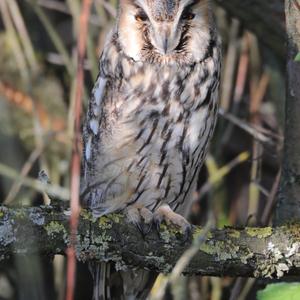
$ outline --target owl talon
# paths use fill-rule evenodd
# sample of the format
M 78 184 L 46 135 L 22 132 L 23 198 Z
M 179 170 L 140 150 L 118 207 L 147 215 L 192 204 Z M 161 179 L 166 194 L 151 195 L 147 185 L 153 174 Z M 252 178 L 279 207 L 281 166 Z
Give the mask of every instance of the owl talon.
M 141 227 L 140 225 L 141 229 L 142 230 L 140 230 L 143 236 L 146 236 L 151 231 L 152 227 L 152 223 L 150 224 L 142 223 Z
M 154 214 L 154 220 L 157 226 L 157 230 L 160 231 L 160 226 L 163 221 L 165 221 L 167 225 L 168 224 L 172 224 L 180 228 L 185 237 L 185 241 L 186 240 L 190 237 L 191 230 L 192 228 L 190 223 L 182 216 L 176 213 L 171 209 L 169 205 L 164 205 L 160 207 L 159 207 Z
M 145 207 L 140 205 L 135 205 L 127 208 L 125 212 L 128 219 L 130 223 L 133 223 L 139 230 L 143 236 L 144 236 L 150 232 L 152 227 L 153 221 L 153 215 L 151 211 Z

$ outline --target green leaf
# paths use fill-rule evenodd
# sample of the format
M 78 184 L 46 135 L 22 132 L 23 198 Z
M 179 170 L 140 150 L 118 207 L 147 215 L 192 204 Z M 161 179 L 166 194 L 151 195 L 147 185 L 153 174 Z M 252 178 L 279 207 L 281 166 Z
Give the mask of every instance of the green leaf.
M 295 60 L 296 62 L 300 62 L 300 52 L 296 55 Z
M 263 290 L 258 292 L 257 297 L 258 300 L 299 300 L 300 298 L 300 283 L 279 283 L 277 284 L 270 284 Z

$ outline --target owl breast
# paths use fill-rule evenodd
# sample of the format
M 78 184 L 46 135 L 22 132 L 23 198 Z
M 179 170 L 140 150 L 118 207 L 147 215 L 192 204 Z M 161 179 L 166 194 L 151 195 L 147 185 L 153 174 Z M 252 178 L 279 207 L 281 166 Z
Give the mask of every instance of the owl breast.
M 96 182 L 89 193 L 94 211 L 98 209 L 100 215 L 123 209 L 132 204 L 141 203 L 152 211 L 166 202 L 174 210 L 178 210 L 190 198 L 198 172 L 204 160 L 210 138 L 214 129 L 217 111 L 217 94 L 219 78 L 218 48 L 212 50 L 213 55 L 200 62 L 188 65 L 169 64 L 162 66 L 138 63 L 123 56 L 110 72 L 116 74 L 115 78 L 105 79 L 105 84 L 110 86 L 110 90 L 103 95 L 105 103 L 102 103 L 101 117 L 96 131 L 91 128 L 91 121 L 87 131 L 94 150 L 89 152 L 89 160 L 93 161 L 89 182 Z M 94 107 L 89 108 L 94 111 L 100 105 L 99 100 L 104 79 L 99 78 L 94 91 Z

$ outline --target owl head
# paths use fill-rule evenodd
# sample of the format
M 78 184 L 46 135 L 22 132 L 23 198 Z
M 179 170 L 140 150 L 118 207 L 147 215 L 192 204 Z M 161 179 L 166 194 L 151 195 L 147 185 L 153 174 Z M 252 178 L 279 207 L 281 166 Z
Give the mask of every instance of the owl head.
M 211 8 L 209 0 L 121 0 L 120 5 L 118 23 L 117 27 L 120 44 L 126 54 L 133 59 L 139 61 L 144 61 L 150 63 L 171 63 L 175 62 L 190 63 L 202 60 L 209 45 L 213 28 L 213 19 L 211 16 Z

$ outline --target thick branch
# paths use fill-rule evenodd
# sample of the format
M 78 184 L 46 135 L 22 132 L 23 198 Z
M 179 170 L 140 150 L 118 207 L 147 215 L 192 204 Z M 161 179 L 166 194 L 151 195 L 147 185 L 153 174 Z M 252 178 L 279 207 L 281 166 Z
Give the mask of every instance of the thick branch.
M 209 233 L 189 266 L 185 269 L 185 273 L 189 274 L 245 276 L 255 276 L 260 277 L 271 276 L 281 276 L 288 271 L 294 274 L 300 274 L 300 225 L 292 225 L 276 228 L 250 228 L 240 229 L 226 228 L 222 230 L 214 230 Z M 192 245 L 192 239 L 198 239 L 203 231 L 199 227 L 195 227 L 188 241 L 176 228 L 164 225 L 160 226 L 159 233 L 155 227 L 144 238 L 135 226 L 127 223 L 122 215 L 115 214 L 95 220 L 91 217 L 90 213 L 84 210 L 81 214 L 77 237 L 78 239 L 76 249 L 78 258 L 82 260 L 94 259 L 115 261 L 118 268 L 137 266 L 163 272 L 169 272 L 183 253 Z M 38 208 L 0 209 L 0 258 L 4 259 L 13 254 L 29 254 L 38 251 L 46 255 L 64 253 L 68 243 L 68 211 L 61 212 L 50 207 Z
M 271 49 L 281 60 L 285 60 L 285 32 L 282 19 L 279 17 L 285 15 L 282 8 L 282 14 L 278 14 L 278 10 L 275 10 L 274 6 L 281 8 L 281 0 L 272 1 L 252 0 L 215 0 L 215 2 L 224 8 L 228 13 L 237 18 L 251 31 L 254 32 L 261 42 Z M 272 2 L 273 6 L 269 3 Z
M 300 221 L 300 203 L 299 199 L 300 189 L 300 120 L 299 116 L 300 108 L 300 62 L 295 60 L 297 54 L 300 53 L 300 10 L 298 2 L 294 0 L 286 0 L 286 13 L 288 40 L 287 73 L 286 89 L 287 93 L 286 98 L 286 111 L 285 132 L 284 155 L 282 169 L 283 169 L 277 208 L 276 213 L 276 220 L 277 224 L 281 224 L 289 220 L 295 220 Z

